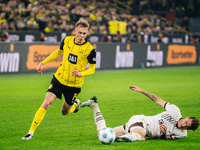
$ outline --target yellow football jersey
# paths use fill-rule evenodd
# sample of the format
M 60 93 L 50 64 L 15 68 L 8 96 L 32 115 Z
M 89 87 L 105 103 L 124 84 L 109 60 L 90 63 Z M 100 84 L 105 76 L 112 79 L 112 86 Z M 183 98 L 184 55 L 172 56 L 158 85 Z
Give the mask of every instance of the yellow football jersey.
M 82 85 L 84 81 L 84 76 L 79 77 L 79 76 L 72 75 L 72 71 L 76 69 L 80 72 L 82 72 L 86 70 L 87 63 L 94 64 L 96 63 L 96 51 L 92 45 L 87 41 L 85 43 L 81 44 L 76 44 L 75 41 L 75 36 L 68 36 L 64 38 L 65 39 L 61 42 L 60 49 L 61 50 L 63 50 L 63 59 L 62 63 L 54 75 L 61 84 L 71 87 L 74 87 L 81 88 Z

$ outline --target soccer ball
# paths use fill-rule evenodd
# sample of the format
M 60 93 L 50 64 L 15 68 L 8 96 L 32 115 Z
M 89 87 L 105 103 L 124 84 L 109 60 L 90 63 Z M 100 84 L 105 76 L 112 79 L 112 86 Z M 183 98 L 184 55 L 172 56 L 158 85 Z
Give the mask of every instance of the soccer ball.
M 110 144 L 114 142 L 115 141 L 115 137 L 116 137 L 115 133 L 113 129 L 108 127 L 104 127 L 106 128 L 102 128 L 98 134 L 98 139 L 99 139 L 101 143 L 106 144 Z

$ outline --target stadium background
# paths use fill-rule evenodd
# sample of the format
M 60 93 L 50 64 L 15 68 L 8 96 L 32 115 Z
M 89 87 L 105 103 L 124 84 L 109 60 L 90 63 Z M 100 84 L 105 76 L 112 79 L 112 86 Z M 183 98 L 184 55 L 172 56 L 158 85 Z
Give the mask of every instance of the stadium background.
M 73 34 L 74 25 L 79 18 L 83 17 L 91 24 L 89 39 L 91 35 L 96 35 L 97 39 L 93 37 L 92 42 L 163 42 L 198 43 L 199 41 L 200 9 L 199 11 L 200 4 L 200 0 L 124 0 L 120 1 L 116 0 L 107 1 L 103 0 L 97 0 L 93 1 L 89 0 L 43 0 L 39 1 L 33 0 L 0 0 L 0 31 L 7 31 L 8 34 L 2 34 L 0 37 L 9 35 L 10 41 L 27 41 L 25 42 L 39 41 L 43 40 L 47 42 L 58 42 L 63 39 L 64 36 Z M 142 37 L 153 36 L 161 38 L 163 37 L 179 36 L 183 36 L 188 35 L 187 40 L 175 41 L 158 39 L 151 41 L 142 39 Z M 40 38 L 41 31 L 48 35 L 48 39 Z M 53 36 L 49 36 L 50 32 L 55 32 L 52 34 L 60 33 L 61 35 L 56 35 L 57 39 Z M 119 35 L 116 35 L 118 30 L 122 37 L 122 41 Z M 1 38 L 1 40 L 5 40 L 5 38 Z
M 0 73 L 15 72 L 26 72 L 34 70 L 38 63 L 52 52 L 52 51 L 66 35 L 73 35 L 74 25 L 78 19 L 85 18 L 91 25 L 89 34 L 87 38 L 97 49 L 98 63 L 96 69 L 102 69 L 158 67 L 180 65 L 198 65 L 200 62 L 199 57 L 200 9 L 200 0 L 177 0 L 173 1 L 159 0 L 127 0 L 122 1 L 114 0 L 110 1 L 90 0 L 80 0 L 72 1 L 58 0 L 54 1 L 50 0 L 43 0 L 39 1 L 33 0 L 11 0 L 9 1 L 1 0 L 0 5 L 0 28 L 1 32 L 0 53 Z M 57 60 L 49 64 L 48 69 L 56 69 L 61 61 Z M 168 62 L 170 56 L 174 62 Z M 32 67 L 29 66 L 31 62 Z

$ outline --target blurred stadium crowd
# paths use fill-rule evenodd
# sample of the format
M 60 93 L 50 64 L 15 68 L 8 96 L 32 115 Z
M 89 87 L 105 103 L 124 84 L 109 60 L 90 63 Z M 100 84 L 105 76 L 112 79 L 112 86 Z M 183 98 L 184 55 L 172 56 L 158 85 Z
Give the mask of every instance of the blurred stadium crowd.
M 120 35 L 127 34 L 131 35 L 133 41 L 138 42 L 134 35 L 139 34 L 155 34 L 161 36 L 164 34 L 172 35 L 177 34 L 184 34 L 190 32 L 189 25 L 189 18 L 200 18 L 200 0 L 108 0 L 110 1 L 104 0 L 0 0 L 0 31 L 36 31 L 49 32 L 58 31 L 62 32 L 69 31 L 73 34 L 74 24 L 82 17 L 87 19 L 90 25 L 90 34 L 99 33 L 103 35 L 101 41 L 109 42 L 109 35 L 116 35 L 115 39 L 116 41 L 120 40 Z M 181 18 L 181 22 L 177 23 L 177 18 Z

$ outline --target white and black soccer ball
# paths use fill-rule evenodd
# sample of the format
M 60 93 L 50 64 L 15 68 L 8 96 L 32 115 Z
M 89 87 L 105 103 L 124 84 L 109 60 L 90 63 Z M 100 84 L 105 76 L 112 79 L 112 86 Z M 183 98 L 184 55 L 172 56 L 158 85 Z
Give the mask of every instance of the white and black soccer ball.
M 106 144 L 110 144 L 114 142 L 116 137 L 115 133 L 113 129 L 108 127 L 104 127 L 106 128 L 102 128 L 98 134 L 98 139 L 99 139 L 101 143 Z

